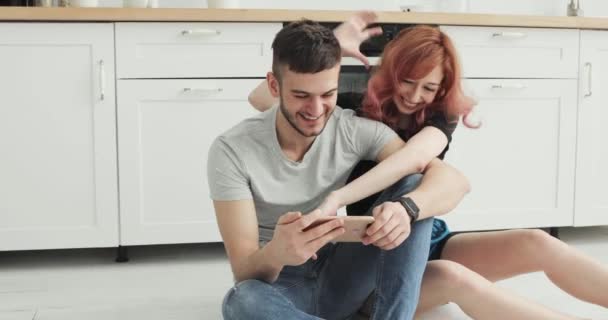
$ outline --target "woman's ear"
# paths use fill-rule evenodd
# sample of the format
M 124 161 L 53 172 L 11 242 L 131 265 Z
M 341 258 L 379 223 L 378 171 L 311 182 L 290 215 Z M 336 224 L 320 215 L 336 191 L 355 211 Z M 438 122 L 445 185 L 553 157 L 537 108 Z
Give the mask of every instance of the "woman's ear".
M 279 98 L 280 96 L 279 80 L 278 79 L 273 72 L 268 72 L 266 77 L 269 91 L 271 95 L 275 98 Z

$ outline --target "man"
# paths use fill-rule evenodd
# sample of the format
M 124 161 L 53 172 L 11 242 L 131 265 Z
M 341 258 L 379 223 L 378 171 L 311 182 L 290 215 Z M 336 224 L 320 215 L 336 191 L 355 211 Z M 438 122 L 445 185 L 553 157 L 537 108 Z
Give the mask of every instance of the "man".
M 404 179 L 383 192 L 373 213 L 377 219 L 372 226 L 371 243 L 329 243 L 344 231 L 338 219 L 307 229 L 310 224 L 325 213 L 318 209 L 330 193 L 343 185 L 352 169 L 362 159 L 382 161 L 405 145 L 391 129 L 381 123 L 356 117 L 353 112 L 336 107 L 336 102 L 341 53 L 340 45 L 331 31 L 311 21 L 300 21 L 289 25 L 278 33 L 273 43 L 273 72 L 267 78 L 271 94 L 280 99 L 280 106 L 244 121 L 217 138 L 209 152 L 208 177 L 219 226 L 237 284 L 226 295 L 223 306 L 224 319 L 343 319 L 355 313 L 372 292 L 374 292 L 372 319 L 411 319 L 415 311 L 423 272 L 428 255 L 432 218 L 414 222 L 410 235 L 411 217 L 401 204 L 394 200 L 415 188 L 419 178 Z M 415 164 L 405 164 L 409 173 L 422 170 Z M 440 161 L 434 161 L 431 166 L 437 170 L 445 170 Z M 427 175 L 432 169 L 430 164 L 426 169 Z

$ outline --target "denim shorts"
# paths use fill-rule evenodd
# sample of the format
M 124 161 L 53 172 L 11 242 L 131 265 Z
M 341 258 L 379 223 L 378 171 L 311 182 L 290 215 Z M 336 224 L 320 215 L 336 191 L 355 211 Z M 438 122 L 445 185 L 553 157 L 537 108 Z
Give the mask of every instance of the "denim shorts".
M 450 238 L 456 234 L 451 232 L 450 231 L 447 225 L 443 220 L 435 218 L 433 222 L 433 226 L 429 256 L 428 260 L 431 261 L 440 259 L 443 249 L 445 245 Z

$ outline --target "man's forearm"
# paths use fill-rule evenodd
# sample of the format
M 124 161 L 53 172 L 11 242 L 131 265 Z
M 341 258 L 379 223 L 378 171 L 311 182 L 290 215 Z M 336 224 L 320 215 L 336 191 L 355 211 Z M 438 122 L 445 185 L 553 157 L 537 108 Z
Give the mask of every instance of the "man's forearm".
M 403 197 L 409 197 L 414 201 L 420 210 L 419 216 L 419 220 L 448 213 L 455 208 L 470 190 L 470 186 L 467 178 L 457 170 L 451 166 L 439 160 L 434 160 L 425 171 L 419 186 L 414 190 Z
M 238 265 L 233 271 L 236 281 L 239 282 L 246 280 L 253 279 L 261 280 L 270 283 L 275 282 L 283 267 L 270 252 L 268 246 L 265 246 L 254 252 Z

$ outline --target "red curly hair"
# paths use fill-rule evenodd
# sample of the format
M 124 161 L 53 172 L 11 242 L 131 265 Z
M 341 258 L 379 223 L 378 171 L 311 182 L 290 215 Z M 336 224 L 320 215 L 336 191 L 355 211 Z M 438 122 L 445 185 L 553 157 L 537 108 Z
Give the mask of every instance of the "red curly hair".
M 461 67 L 453 44 L 449 37 L 437 28 L 429 26 L 416 26 L 402 30 L 385 48 L 380 63 L 375 70 L 368 83 L 367 92 L 362 104 L 362 112 L 364 116 L 388 124 L 392 129 L 397 130 L 398 120 L 401 115 L 393 102 L 394 93 L 399 84 L 405 79 L 418 79 L 422 78 L 432 71 L 435 67 L 441 65 L 443 69 L 444 77 L 440 83 L 440 87 L 433 102 L 413 114 L 415 120 L 406 132 L 413 134 L 420 130 L 425 120 L 434 112 L 442 112 L 447 119 L 456 121 L 462 116 L 464 125 L 473 128 L 478 126 L 468 123 L 467 117 L 474 105 L 474 100 L 464 95 L 460 83 Z

